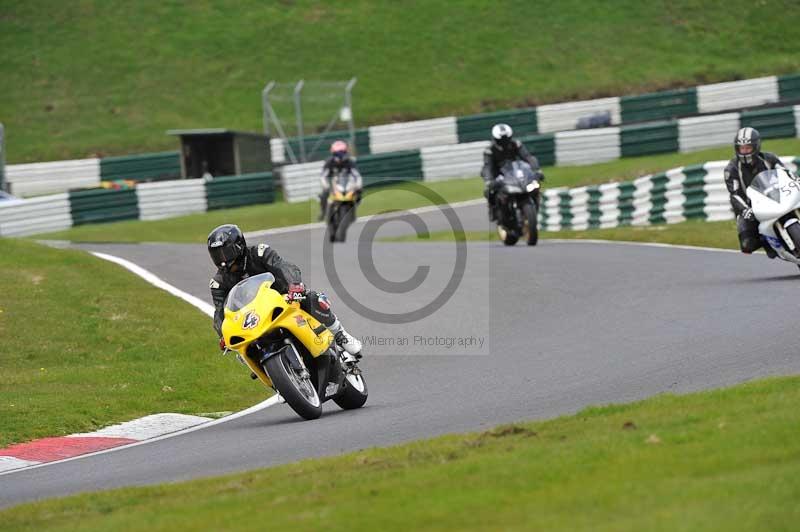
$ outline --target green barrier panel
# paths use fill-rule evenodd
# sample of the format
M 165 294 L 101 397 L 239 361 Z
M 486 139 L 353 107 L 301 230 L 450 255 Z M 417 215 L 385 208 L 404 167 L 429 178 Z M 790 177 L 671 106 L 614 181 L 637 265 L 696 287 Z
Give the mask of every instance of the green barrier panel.
M 304 144 L 307 161 L 316 161 L 326 159 L 330 154 L 330 147 L 333 142 L 337 140 L 344 140 L 349 143 L 350 139 L 349 131 L 332 131 L 325 134 L 309 135 L 304 137 Z M 370 155 L 370 138 L 368 129 L 359 129 L 355 131 L 355 146 L 354 155 L 361 156 Z M 295 137 L 288 139 L 288 142 L 296 158 L 300 159 L 301 153 L 299 140 Z M 287 152 L 286 158 L 289 159 Z
M 653 185 L 650 191 L 651 208 L 649 212 L 649 223 L 653 224 L 666 223 L 665 215 L 665 204 L 667 203 L 666 192 L 669 179 L 664 172 L 653 176 L 651 179 Z
M 654 124 L 630 125 L 621 127 L 621 152 L 623 157 L 662 153 L 673 153 L 679 151 L 678 126 L 676 120 L 667 122 L 658 122 Z
M 208 210 L 230 208 L 255 204 L 271 203 L 275 200 L 274 178 L 270 172 L 257 173 L 215 178 L 206 182 L 206 194 Z
M 137 197 L 134 189 L 121 190 L 105 189 L 93 189 L 69 192 L 70 207 L 73 225 L 108 222 L 130 219 L 138 219 L 139 213 Z
M 682 116 L 698 114 L 696 87 L 640 95 L 626 96 L 620 97 L 622 123 L 647 121 L 667 119 Z
M 588 218 L 588 224 L 589 228 L 596 228 L 600 227 L 600 219 L 602 215 L 600 207 L 600 201 L 602 194 L 600 191 L 598 186 L 592 186 L 587 188 L 588 198 L 587 204 L 589 217 Z
M 101 181 L 117 180 L 127 180 L 142 181 L 176 179 L 181 178 L 181 166 L 179 152 L 175 151 L 163 152 L 104 158 L 100 160 Z
M 618 204 L 618 208 L 620 212 L 618 219 L 618 225 L 623 226 L 631 224 L 635 208 L 633 204 L 633 197 L 635 190 L 635 185 L 631 182 L 618 183 L 620 184 L 618 186 L 620 193 L 617 199 Z
M 558 193 L 559 199 L 558 212 L 561 217 L 560 225 L 561 229 L 568 229 L 572 228 L 572 224 L 573 214 L 570 207 L 571 201 L 571 196 L 569 190 Z
M 686 177 L 683 183 L 683 193 L 685 197 L 683 205 L 684 216 L 688 219 L 693 218 L 705 219 L 707 216 L 704 209 L 707 195 L 704 189 L 707 172 L 702 164 L 685 166 L 682 171 Z
M 800 74 L 796 74 L 792 75 L 778 76 L 779 94 L 780 101 L 789 101 L 800 100 Z
M 491 140 L 491 128 L 498 123 L 505 123 L 511 126 L 516 137 L 535 134 L 538 132 L 537 125 L 537 117 L 535 108 L 525 108 L 474 115 L 462 117 L 457 117 L 457 126 L 458 142 L 462 143 L 486 140 Z
M 749 111 L 745 111 L 741 113 L 740 118 L 741 127 L 753 127 L 757 129 L 763 138 L 775 138 L 796 137 L 796 131 L 794 111 L 792 107 L 782 107 L 763 110 Z
M 524 137 L 520 138 L 525 146 L 538 160 L 541 166 L 551 166 L 555 164 L 555 145 L 554 134 L 547 134 Z
M 387 181 L 397 180 L 418 181 L 423 180 L 422 162 L 419 150 L 408 150 L 383 154 L 372 155 L 358 159 L 358 166 L 363 178 L 365 187 L 379 186 Z

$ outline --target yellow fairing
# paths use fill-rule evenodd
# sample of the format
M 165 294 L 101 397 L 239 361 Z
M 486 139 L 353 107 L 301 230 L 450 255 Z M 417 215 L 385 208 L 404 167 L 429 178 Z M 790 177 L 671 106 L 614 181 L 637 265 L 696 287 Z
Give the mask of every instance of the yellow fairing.
M 355 192 L 353 191 L 344 194 L 340 192 L 336 191 L 332 191 L 329 198 L 329 201 L 350 202 L 354 201 L 354 196 Z
M 287 330 L 315 357 L 325 352 L 334 341 L 332 333 L 309 314 L 302 310 L 297 302 L 287 304 L 283 295 L 271 288 L 269 283 L 265 282 L 261 285 L 256 296 L 245 306 L 236 312 L 225 308 L 222 332 L 226 345 L 237 352 L 254 373 L 267 385 L 272 386 L 270 379 L 258 364 L 246 356 L 248 347 L 261 337 L 279 328 Z

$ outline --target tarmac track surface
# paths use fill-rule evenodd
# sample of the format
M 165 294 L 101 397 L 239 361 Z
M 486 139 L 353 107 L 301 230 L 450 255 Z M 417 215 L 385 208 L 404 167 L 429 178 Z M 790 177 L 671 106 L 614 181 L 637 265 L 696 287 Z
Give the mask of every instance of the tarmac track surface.
M 409 338 L 409 346 L 367 344 L 363 366 L 371 394 L 363 410 L 344 412 L 329 401 L 321 419 L 304 423 L 284 404 L 202 430 L 135 447 L 0 476 L 0 508 L 32 500 L 115 487 L 170 482 L 234 472 L 456 432 L 484 429 L 505 422 L 543 418 L 574 412 L 588 405 L 632 401 L 663 392 L 684 392 L 728 385 L 762 376 L 800 372 L 796 323 L 800 278 L 794 265 L 733 253 L 615 244 L 552 242 L 509 248 L 490 242 L 468 244 L 464 277 L 443 308 L 411 324 L 386 324 L 356 312 L 340 297 L 343 286 L 360 301 L 382 311 L 410 311 L 445 287 L 455 264 L 455 243 L 359 243 L 364 224 L 355 225 L 347 243 L 336 245 L 333 257 L 322 257 L 322 230 L 310 228 L 261 238 L 302 268 L 307 285 L 330 293 L 336 312 L 353 335 L 390 339 Z M 210 263 L 203 245 L 150 244 L 132 245 L 80 245 L 131 260 L 185 291 L 209 301 Z M 370 286 L 359 265 L 359 250 L 371 250 L 376 269 L 386 279 L 396 282 L 409 279 L 419 265 L 431 266 L 423 285 L 408 293 L 392 293 Z M 487 229 L 484 206 L 457 209 L 464 229 Z M 414 338 L 476 338 L 473 346 L 415 345 Z M 438 211 L 420 216 L 433 231 L 448 226 Z M 392 221 L 378 236 L 410 232 L 409 225 Z M 252 386 L 254 403 L 264 398 L 263 389 L 242 373 L 242 386 Z M 340 283 L 329 281 L 330 261 L 335 260 Z M 214 346 L 209 346 L 209 356 L 217 356 Z M 220 357 L 220 364 L 236 362 Z

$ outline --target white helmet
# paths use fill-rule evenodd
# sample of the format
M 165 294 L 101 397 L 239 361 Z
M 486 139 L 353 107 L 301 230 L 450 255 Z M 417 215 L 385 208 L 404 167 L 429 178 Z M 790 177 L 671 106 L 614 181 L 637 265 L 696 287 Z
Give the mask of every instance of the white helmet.
M 501 145 L 507 144 L 511 140 L 513 133 L 513 129 L 507 124 L 503 123 L 499 123 L 494 125 L 492 129 L 492 136 L 495 142 Z

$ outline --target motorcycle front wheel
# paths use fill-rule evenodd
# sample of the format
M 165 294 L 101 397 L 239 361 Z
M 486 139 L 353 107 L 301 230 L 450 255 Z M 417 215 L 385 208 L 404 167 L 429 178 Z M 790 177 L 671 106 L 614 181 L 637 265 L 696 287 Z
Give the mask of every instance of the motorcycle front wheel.
M 362 407 L 365 403 L 368 397 L 368 392 L 366 383 L 362 375 L 356 375 L 348 374 L 345 378 L 343 385 L 343 390 L 333 399 L 336 404 L 343 409 L 354 409 Z
M 785 228 L 794 245 L 795 249 L 794 253 L 796 256 L 800 256 L 800 223 L 794 223 Z
M 532 201 L 527 203 L 522 206 L 523 222 L 525 225 L 526 241 L 529 246 L 535 246 L 538 242 L 538 223 L 537 210 L 535 205 Z
M 290 407 L 299 415 L 307 420 L 318 419 L 322 413 L 321 402 L 316 389 L 310 377 L 299 375 L 290 365 L 284 350 L 266 360 L 264 367 L 274 386 Z
M 339 224 L 336 230 L 336 236 L 335 241 L 341 242 L 345 242 L 348 228 L 353 222 L 355 210 L 354 206 L 344 204 L 339 207 Z

